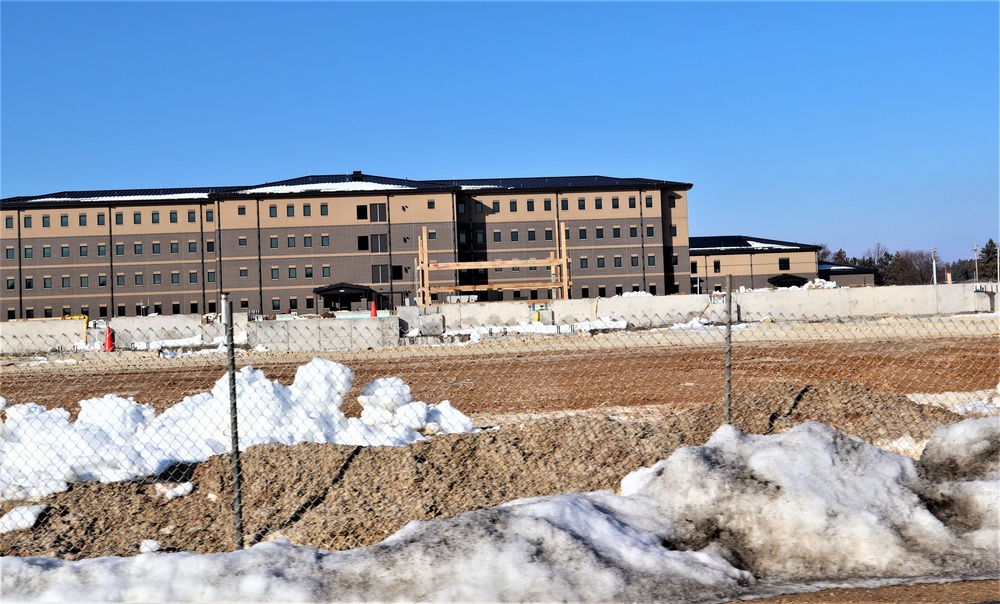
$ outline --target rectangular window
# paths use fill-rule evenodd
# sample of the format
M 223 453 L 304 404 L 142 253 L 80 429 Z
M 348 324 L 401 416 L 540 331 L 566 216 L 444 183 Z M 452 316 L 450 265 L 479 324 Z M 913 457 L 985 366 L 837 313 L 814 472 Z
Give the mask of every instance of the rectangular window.
M 51 289 L 52 287 L 52 278 L 50 277 L 43 277 L 43 289 Z M 13 279 L 9 281 L 13 282 Z
M 246 214 L 246 207 L 241 205 L 237 207 L 237 214 L 240 216 L 245 216 Z
M 303 212 L 302 212 L 304 217 L 308 217 L 311 216 L 311 204 L 307 203 L 306 203 L 304 204 L 303 205 Z
M 586 257 L 582 257 L 581 259 L 580 257 L 580 269 L 584 269 L 588 268 L 588 260 Z
M 511 212 L 517 212 L 517 201 L 512 199 L 509 203 L 510 211 Z
M 213 271 L 207 271 L 206 276 L 207 281 L 210 283 L 214 283 L 215 281 L 215 272 Z
M 647 265 L 650 266 L 655 266 L 655 255 L 648 255 L 647 261 Z
M 205 211 L 205 221 L 208 222 L 213 222 L 214 220 L 214 211 L 210 209 Z
M 721 261 L 717 260 L 716 260 L 714 261 L 713 262 L 713 273 L 717 274 L 721 272 Z
M 589 288 L 587 287 L 582 287 L 581 290 L 581 297 L 585 299 L 589 298 Z
M 654 235 L 655 231 L 653 226 L 647 226 L 646 229 L 646 236 L 649 237 L 654 237 Z
M 24 289 L 28 290 L 33 289 L 33 278 L 29 277 L 25 278 L 24 282 L 25 284 Z
M 533 199 L 528 199 L 526 202 L 526 210 L 529 212 L 534 212 L 535 210 L 535 204 Z
M 495 214 L 500 212 L 500 201 L 496 200 L 492 202 L 492 210 Z
M 275 205 L 270 205 L 269 208 L 269 217 L 272 218 L 276 218 L 277 216 L 277 206 Z
M 151 223 L 155 224 L 159 224 L 160 220 L 160 215 L 159 211 L 155 211 L 151 212 Z
M 578 198 L 578 209 L 581 210 L 585 210 L 586 208 L 586 203 L 585 198 L 581 197 L 582 198 Z
M 288 236 L 286 242 L 288 248 L 295 248 L 296 246 L 296 237 L 294 236 Z
M 598 239 L 603 239 L 604 237 L 604 228 L 602 227 L 596 227 L 595 230 L 595 237 Z
M 178 215 L 177 211 L 173 210 L 175 211 L 170 211 L 169 216 L 169 222 L 172 223 L 177 223 L 178 221 Z
M 124 221 L 122 212 L 115 212 L 115 225 L 123 225 Z M 61 218 L 62 223 L 64 219 L 68 219 L 64 214 Z M 67 226 L 65 223 L 61 226 Z
M 188 213 L 188 222 L 191 223 L 195 223 L 197 220 L 196 212 L 193 210 L 189 210 Z
M 435 240 L 436 238 L 436 231 L 431 230 L 429 231 L 428 232 L 428 239 L 431 240 Z
M 141 219 L 141 212 L 137 211 L 133 213 L 133 224 L 141 224 L 142 220 Z
M 51 247 L 46 245 L 42 247 L 43 258 L 51 258 Z M 99 245 L 99 253 L 101 248 Z M 102 254 L 98 253 L 100 254 L 98 255 L 104 255 Z
M 595 197 L 595 209 L 599 210 L 603 209 L 603 202 L 601 197 Z
M 645 207 L 648 208 L 652 208 L 653 206 L 653 200 L 652 196 L 646 196 L 645 199 Z
M 32 217 L 30 216 L 24 216 L 24 228 L 29 229 L 27 228 L 31 228 L 32 222 Z
M 196 253 L 197 251 L 197 241 L 189 241 L 188 247 L 189 251 L 189 253 Z
M 601 256 L 600 255 L 597 259 L 597 268 L 605 268 L 605 257 Z
M 31 259 L 33 256 L 33 251 L 32 247 L 25 247 L 24 250 L 24 258 L 27 259 Z M 68 257 L 68 252 L 67 255 Z
M 69 222 L 68 215 L 64 214 L 60 216 L 60 223 L 62 227 L 68 227 Z M 116 224 L 122 224 L 122 213 L 118 213 L 116 216 Z
M 10 278 L 6 280 L 6 289 L 11 290 L 15 289 L 15 279 Z
M 175 254 L 179 253 L 179 243 L 177 242 L 171 242 L 170 245 L 170 253 Z
M 157 242 L 155 242 L 151 244 L 151 253 L 155 255 L 159 255 L 161 251 L 161 244 Z
M 629 209 L 635 209 L 636 207 L 636 199 L 634 196 L 630 196 L 629 199 L 628 203 L 629 205 Z
M 293 279 L 297 278 L 297 271 L 296 267 L 288 267 L 288 277 L 289 279 Z
M 327 247 L 331 244 L 330 243 L 329 235 L 322 235 L 321 238 L 321 246 L 323 247 Z
M 125 284 L 125 278 L 124 274 L 120 274 L 116 275 L 116 284 L 119 286 L 124 286 Z
M 427 201 L 427 209 L 431 210 L 435 209 L 435 200 L 431 199 Z
M 387 221 L 387 203 L 372 203 L 370 206 L 370 222 L 374 223 Z
M 475 234 L 475 240 L 476 244 L 485 244 L 485 231 L 476 229 Z
M 239 237 L 238 242 L 238 246 L 241 247 L 247 247 L 247 238 L 245 237 Z
M 303 237 L 303 246 L 306 248 L 311 248 L 312 246 L 312 237 L 313 236 L 307 235 Z
M 458 202 L 456 205 L 457 210 L 457 214 L 465 214 L 466 212 L 466 206 L 464 202 Z
M 189 272 L 189 283 L 193 284 L 198 282 L 198 274 L 199 273 L 191 271 L 193 272 Z
M 79 226 L 87 226 L 87 216 L 85 213 L 81 213 L 78 217 L 78 222 Z
M 69 246 L 64 244 L 61 248 L 61 257 L 66 258 L 70 258 Z M 121 249 L 121 253 L 117 255 L 124 255 L 124 247 L 122 244 Z
M 134 284 L 138 286 L 143 285 L 143 275 L 140 273 L 136 273 L 134 276 Z
M 613 264 L 615 268 L 621 268 L 622 266 L 622 260 L 621 256 L 615 256 L 613 260 Z
M 323 216 L 327 216 L 329 212 L 328 204 L 326 203 L 321 203 L 320 206 L 320 215 Z
M 640 266 L 639 265 L 639 257 L 636 255 L 632 255 L 631 258 L 631 266 L 636 267 Z
M 153 276 L 153 284 L 156 285 L 160 285 L 162 277 L 160 273 L 153 273 L 152 278 Z
M 389 265 L 372 265 L 372 283 L 389 283 Z
M 88 246 L 86 245 L 80 245 L 79 248 L 79 256 L 84 257 L 88 256 L 88 251 L 89 253 Z
M 679 256 L 677 255 L 672 255 L 671 260 L 671 264 L 676 267 L 679 263 Z
M 6 258 L 6 259 L 10 260 L 14 259 L 15 255 L 15 250 L 12 248 L 6 248 L 5 252 Z
M 288 204 L 286 207 L 286 217 L 294 217 L 295 213 L 294 204 Z
M 248 278 L 248 268 L 242 267 L 239 270 L 239 277 L 242 278 Z
M 174 284 L 179 284 L 180 280 L 179 279 L 179 272 L 172 272 L 171 275 L 171 283 Z
M 369 236 L 365 235 L 359 235 L 357 238 L 357 247 L 358 251 L 367 251 L 370 249 L 369 242 L 370 241 Z
M 107 285 L 107 276 L 105 275 L 99 275 L 98 278 L 98 286 L 101 287 L 106 287 Z
M 372 234 L 370 237 L 370 251 L 373 253 L 384 253 L 388 252 L 388 234 Z
M 403 280 L 403 269 L 402 265 L 393 265 L 391 268 L 391 276 L 392 280 Z
M 331 271 L 329 266 L 323 266 L 322 269 L 322 277 L 326 278 L 330 278 Z
M 621 237 L 621 228 L 616 226 L 617 227 L 613 227 L 613 235 L 612 233 L 613 238 L 617 238 L 616 239 Z
M 356 205 L 356 216 L 357 220 L 368 220 L 368 205 Z
M 280 269 L 275 267 L 271 268 L 271 279 L 274 280 L 278 280 L 280 277 Z
M 790 259 L 786 257 L 787 258 L 779 258 L 778 263 L 778 267 L 780 271 L 790 271 Z
M 500 231 L 494 231 L 493 234 L 493 241 L 496 242 L 501 242 L 502 240 L 502 236 Z
M 510 241 L 515 242 L 519 240 L 519 232 L 516 230 L 512 230 L 510 236 Z
M 137 255 L 141 255 L 142 253 L 142 244 L 140 243 L 135 243 L 134 246 L 134 254 Z
M 619 209 L 620 205 L 619 198 L 617 197 L 612 197 L 612 209 Z
M 543 210 L 546 211 L 551 211 L 552 207 L 552 204 L 551 199 L 544 199 L 543 202 Z
M 560 201 L 562 211 L 568 211 L 568 198 L 562 198 Z
M 48 215 L 43 215 L 42 218 L 42 225 L 45 229 L 46 228 L 50 227 L 50 216 Z M 99 218 L 103 219 L 103 214 L 98 214 Z M 102 220 L 98 223 L 100 224 L 104 224 Z
M 553 233 L 552 229 L 545 229 L 544 234 L 544 240 L 548 241 L 552 241 L 553 239 Z
M 14 227 L 14 218 L 11 216 L 7 216 L 5 219 L 5 228 L 9 229 L 13 229 Z
M 529 229 L 528 232 L 528 241 L 535 241 L 536 239 L 536 231 L 533 229 Z
M 676 197 L 674 196 L 669 196 L 668 199 L 668 207 L 671 208 L 675 208 L 676 206 Z
M 671 225 L 670 228 L 670 236 L 672 237 L 676 237 L 677 235 L 677 226 L 675 225 Z
M 275 298 L 271 300 L 272 304 L 272 310 L 276 311 L 280 311 L 281 307 L 280 299 L 276 298 Z
M 275 236 L 271 236 L 269 240 L 271 249 L 277 249 L 278 247 L 278 238 Z
M 579 231 L 579 239 L 583 240 L 587 239 L 587 229 L 585 228 L 580 228 Z
M 313 267 L 307 265 L 304 269 L 304 274 L 305 278 L 313 278 L 314 274 L 313 273 Z
M 690 271 L 692 274 L 696 274 L 698 270 L 698 266 L 696 261 L 692 261 L 690 264 Z
M 630 238 L 634 238 L 638 237 L 638 228 L 635 226 L 630 226 L 629 230 L 629 234 Z

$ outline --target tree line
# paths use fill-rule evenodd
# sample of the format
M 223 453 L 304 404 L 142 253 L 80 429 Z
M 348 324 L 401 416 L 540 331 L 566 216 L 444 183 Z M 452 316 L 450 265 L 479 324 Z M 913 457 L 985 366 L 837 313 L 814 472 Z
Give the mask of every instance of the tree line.
M 842 248 L 832 253 L 825 244 L 820 244 L 819 261 L 837 263 L 870 268 L 874 269 L 874 285 L 917 285 L 934 283 L 934 274 L 935 264 L 932 259 L 932 252 L 927 250 L 902 250 L 892 253 L 883 243 L 875 243 L 860 257 L 849 256 Z M 997 282 L 998 276 L 997 244 L 991 237 L 987 243 L 979 247 L 977 259 L 965 259 L 952 262 L 936 262 L 937 283 L 942 284 L 947 282 L 946 274 L 950 273 L 952 282 Z

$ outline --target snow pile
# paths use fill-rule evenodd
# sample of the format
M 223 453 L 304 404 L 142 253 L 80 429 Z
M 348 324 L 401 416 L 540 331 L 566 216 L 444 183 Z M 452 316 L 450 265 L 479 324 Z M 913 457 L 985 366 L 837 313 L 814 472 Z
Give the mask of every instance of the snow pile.
M 69 482 L 94 480 L 113 482 L 160 474 L 174 464 L 199 462 L 231 450 L 231 432 L 229 378 L 223 375 L 210 391 L 186 398 L 157 416 L 151 406 L 113 395 L 81 401 L 79 417 L 70 424 L 68 411 L 61 409 L 48 410 L 33 403 L 8 406 L 0 397 L 0 408 L 5 411 L 6 421 L 0 424 L 0 499 L 19 499 L 41 497 L 65 490 Z M 374 381 L 360 398 L 364 411 L 362 419 L 346 417 L 340 408 L 355 376 L 352 369 L 321 358 L 299 367 L 290 387 L 266 379 L 263 373 L 248 366 L 238 372 L 236 384 L 240 449 L 257 444 L 332 443 L 357 446 L 406 445 L 432 434 L 474 431 L 471 421 L 445 401 L 436 405 L 413 401 L 408 387 L 397 378 Z
M 895 582 L 999 577 L 997 502 L 1000 497 L 1000 418 L 974 419 L 935 432 L 922 462 L 880 450 L 815 423 L 806 423 L 780 435 L 753 436 L 724 425 L 704 446 L 679 449 L 668 459 L 624 478 L 620 492 L 571 493 L 523 500 L 438 521 L 412 522 L 379 545 L 333 554 L 276 540 L 228 554 L 150 553 L 130 558 L 103 558 L 74 562 L 45 558 L 3 558 L 2 588 L 5 599 L 24 601 L 426 601 L 662 601 L 713 602 L 810 589 L 809 585 L 865 586 Z
M 602 318 L 563 325 L 549 325 L 536 321 L 522 321 L 515 325 L 499 326 L 483 326 L 461 330 L 445 331 L 444 336 L 451 336 L 468 335 L 471 343 L 479 343 L 485 336 L 498 337 L 517 334 L 548 335 L 561 335 L 585 333 L 602 330 L 625 330 L 630 326 L 626 320 L 609 317 Z M 420 335 L 418 331 L 412 335 Z

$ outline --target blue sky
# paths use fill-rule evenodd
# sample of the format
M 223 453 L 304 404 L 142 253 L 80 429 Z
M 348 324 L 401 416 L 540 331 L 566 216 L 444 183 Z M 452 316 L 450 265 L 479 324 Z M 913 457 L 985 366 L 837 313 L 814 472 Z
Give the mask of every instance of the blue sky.
M 0 7 L 0 156 L 0 195 L 5 197 L 73 190 L 255 184 L 307 175 L 351 172 L 420 179 L 599 174 L 690 181 L 690 226 L 693 235 L 746 235 L 828 245 L 859 256 L 878 241 L 893 251 L 937 249 L 942 261 L 971 257 L 973 244 L 1000 239 L 999 3 L 810 2 L 562 3 L 36 3 L 4 1 Z

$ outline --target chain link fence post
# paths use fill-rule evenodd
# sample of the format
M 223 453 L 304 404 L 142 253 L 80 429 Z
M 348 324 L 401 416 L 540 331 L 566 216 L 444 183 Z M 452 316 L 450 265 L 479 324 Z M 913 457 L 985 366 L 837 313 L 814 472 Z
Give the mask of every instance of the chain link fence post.
M 730 424 L 731 420 L 732 376 L 732 276 L 726 274 L 725 283 L 726 294 L 725 309 L 725 368 L 724 372 L 725 380 L 725 391 L 724 395 L 725 411 L 725 415 L 724 424 Z
M 228 362 L 231 430 L 231 459 L 233 486 L 233 505 L 236 550 L 244 549 L 244 538 L 242 516 L 242 476 L 239 443 L 237 395 L 234 337 L 234 326 L 232 308 L 232 304 L 227 293 L 222 293 L 221 298 L 225 327 L 225 345 L 227 350 Z

